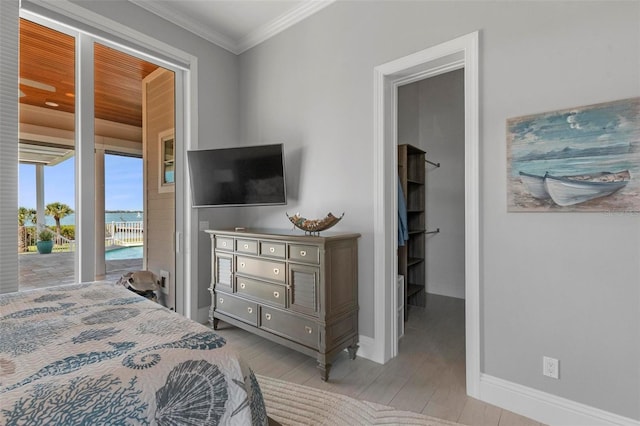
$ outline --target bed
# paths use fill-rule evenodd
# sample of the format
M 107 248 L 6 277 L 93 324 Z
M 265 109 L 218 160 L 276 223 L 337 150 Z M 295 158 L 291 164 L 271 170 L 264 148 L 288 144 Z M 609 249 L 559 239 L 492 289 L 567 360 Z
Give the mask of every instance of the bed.
M 254 374 L 235 353 L 225 347 L 225 340 L 206 327 L 185 318 L 116 284 L 102 282 L 71 285 L 0 295 L 0 425 L 206 425 L 213 424 L 236 425 L 266 425 L 268 421 L 261 392 Z

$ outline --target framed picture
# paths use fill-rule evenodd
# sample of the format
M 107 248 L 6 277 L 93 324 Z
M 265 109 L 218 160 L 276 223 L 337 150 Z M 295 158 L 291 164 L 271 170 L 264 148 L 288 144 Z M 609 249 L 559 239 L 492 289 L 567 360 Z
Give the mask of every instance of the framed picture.
M 508 211 L 571 212 L 577 211 L 596 212 L 640 212 L 640 97 L 627 99 L 507 119 L 507 175 Z
M 170 129 L 159 133 L 158 139 L 159 143 L 159 156 L 160 160 L 159 165 L 159 192 L 167 192 L 174 191 L 175 179 L 175 146 L 174 129 Z

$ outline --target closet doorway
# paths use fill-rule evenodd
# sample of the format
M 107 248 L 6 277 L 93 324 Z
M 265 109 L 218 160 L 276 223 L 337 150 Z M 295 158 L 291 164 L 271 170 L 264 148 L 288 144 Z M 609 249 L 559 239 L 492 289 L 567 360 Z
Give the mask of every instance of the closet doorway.
M 374 254 L 376 260 L 374 275 L 375 301 L 375 339 L 372 346 L 373 358 L 384 363 L 398 355 L 397 300 L 396 284 L 397 280 L 397 201 L 398 89 L 402 86 L 457 70 L 464 70 L 464 194 L 465 284 L 464 323 L 466 394 L 478 398 L 480 385 L 480 279 L 479 130 L 479 32 L 474 32 L 378 66 L 374 67 L 374 163 L 375 167 L 374 200 L 374 227 L 375 231 Z
M 407 231 L 398 243 L 406 237 L 407 241 L 398 247 L 398 274 L 402 284 L 404 312 L 398 312 L 398 357 L 408 363 L 416 363 L 413 380 L 419 380 L 435 390 L 424 409 L 431 415 L 461 411 L 466 397 L 465 335 L 465 129 L 464 68 L 455 70 L 399 86 L 397 96 L 397 128 L 399 192 L 398 224 L 406 224 Z M 437 395 L 446 393 L 448 398 L 439 399 Z M 403 196 L 406 208 L 401 208 Z
M 398 266 L 405 260 L 410 265 L 406 274 L 405 284 L 411 291 L 405 293 L 406 304 L 405 321 L 411 315 L 412 307 L 424 307 L 430 295 L 437 295 L 465 300 L 465 213 L 464 78 L 464 68 L 449 72 L 403 85 L 398 88 L 397 107 L 398 114 L 397 139 L 399 148 L 398 163 L 407 210 L 408 243 L 399 247 Z M 406 177 L 403 156 L 420 162 L 423 170 L 407 170 L 414 175 Z M 420 270 L 425 269 L 423 273 L 412 274 L 412 268 Z M 400 255 L 408 247 L 410 253 L 405 257 Z M 418 247 L 410 246 L 416 240 Z M 401 155 L 408 149 L 408 155 Z M 400 275 L 403 268 L 398 268 Z

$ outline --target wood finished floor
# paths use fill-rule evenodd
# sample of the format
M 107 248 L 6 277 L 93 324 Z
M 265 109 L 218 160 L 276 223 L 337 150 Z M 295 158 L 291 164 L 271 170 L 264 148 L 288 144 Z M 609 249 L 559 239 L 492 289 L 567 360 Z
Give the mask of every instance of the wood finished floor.
M 427 309 L 411 307 L 409 314 L 409 321 L 405 323 L 405 335 L 400 341 L 398 356 L 383 366 L 360 357 L 350 361 L 345 350 L 333 361 L 328 382 L 322 381 L 314 359 L 225 323 L 221 321 L 217 332 L 227 339 L 228 345 L 238 350 L 256 373 L 262 375 L 347 395 L 360 399 L 474 426 L 541 426 L 538 422 L 466 396 L 465 377 L 464 300 L 429 294 Z

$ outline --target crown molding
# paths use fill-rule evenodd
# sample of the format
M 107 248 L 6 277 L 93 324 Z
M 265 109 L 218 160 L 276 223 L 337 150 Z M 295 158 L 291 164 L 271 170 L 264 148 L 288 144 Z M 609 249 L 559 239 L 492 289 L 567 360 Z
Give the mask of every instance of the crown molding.
M 250 33 L 238 41 L 236 45 L 237 54 L 242 53 L 276 35 L 319 11 L 335 2 L 337 0 L 313 0 L 303 2 L 297 7 L 291 10 L 277 18 L 263 25 Z
M 161 3 L 153 0 L 129 0 L 130 2 L 199 36 L 233 53 L 238 55 L 261 43 L 310 16 L 331 4 L 337 0 L 314 0 L 306 1 L 275 19 L 259 27 L 244 37 L 237 41 L 212 29 L 205 28 L 200 24 L 185 16 L 172 10 Z
M 160 2 L 149 0 L 128 0 L 132 3 L 164 19 L 177 25 L 190 32 L 235 54 L 238 54 L 236 44 L 233 39 L 211 29 L 205 28 L 184 15 L 166 7 Z

